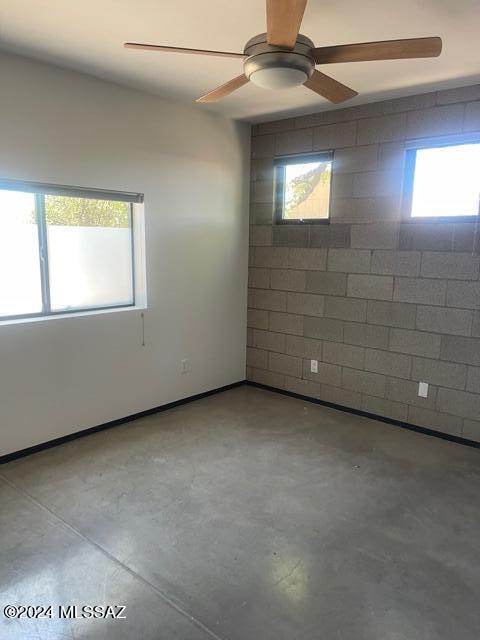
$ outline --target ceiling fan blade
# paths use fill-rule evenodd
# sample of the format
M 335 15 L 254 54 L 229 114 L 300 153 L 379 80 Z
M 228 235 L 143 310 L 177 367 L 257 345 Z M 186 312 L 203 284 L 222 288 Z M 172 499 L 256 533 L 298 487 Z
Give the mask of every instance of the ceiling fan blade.
M 206 103 L 215 102 L 220 100 L 249 82 L 249 79 L 243 74 L 242 74 L 197 99 L 196 102 L 202 103 Z
M 196 49 L 177 47 L 157 45 L 142 43 L 126 42 L 123 47 L 139 50 L 158 51 L 180 53 L 184 53 L 200 55 L 240 58 L 246 58 L 245 54 L 241 53 L 219 51 Z
M 317 64 L 352 62 L 381 60 L 435 57 L 440 55 L 442 48 L 442 40 L 438 37 L 431 37 L 427 38 L 419 38 L 373 42 L 323 47 L 312 49 L 312 53 Z
M 312 76 L 303 85 L 334 103 L 340 103 L 356 96 L 358 93 L 352 89 L 344 85 L 330 77 L 314 69 Z
M 267 24 L 267 40 L 268 44 L 293 49 L 298 35 L 306 5 L 308 0 L 266 0 Z

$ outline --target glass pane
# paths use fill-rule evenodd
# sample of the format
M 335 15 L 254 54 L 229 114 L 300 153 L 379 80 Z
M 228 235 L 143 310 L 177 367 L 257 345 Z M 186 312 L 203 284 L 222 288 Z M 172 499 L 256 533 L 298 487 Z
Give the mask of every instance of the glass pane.
M 38 232 L 35 210 L 35 195 L 28 193 L 5 191 L 0 191 L 0 316 L 8 316 L 37 313 L 42 311 L 42 299 Z
M 460 145 L 417 150 L 416 158 L 411 217 L 454 216 L 479 215 L 480 211 L 480 144 L 466 144 Z
M 331 162 L 310 162 L 303 164 L 290 164 L 285 166 L 285 182 L 283 219 L 328 219 L 329 214 Z
M 133 304 L 132 240 L 130 203 L 61 196 L 47 195 L 45 199 L 45 210 L 47 229 L 51 308 L 57 311 Z

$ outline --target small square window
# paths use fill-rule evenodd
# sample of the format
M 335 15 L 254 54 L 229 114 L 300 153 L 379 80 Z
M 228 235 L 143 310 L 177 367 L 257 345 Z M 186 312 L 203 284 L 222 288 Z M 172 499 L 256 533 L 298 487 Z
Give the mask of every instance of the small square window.
M 322 153 L 280 158 L 275 159 L 275 213 L 277 223 L 298 223 L 329 222 L 331 181 L 333 158 L 333 152 L 322 152 Z
M 441 144 L 429 147 L 409 149 L 407 152 L 404 197 L 404 216 L 412 220 L 421 219 L 450 218 L 476 219 L 480 213 L 480 142 L 457 144 Z

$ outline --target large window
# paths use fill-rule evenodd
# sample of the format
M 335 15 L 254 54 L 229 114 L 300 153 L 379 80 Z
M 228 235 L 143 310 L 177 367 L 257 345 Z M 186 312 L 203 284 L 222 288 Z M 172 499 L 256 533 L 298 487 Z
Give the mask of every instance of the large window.
M 0 181 L 0 320 L 34 316 L 46 316 L 70 312 L 131 306 L 135 304 L 135 284 L 133 244 L 133 202 L 141 201 L 141 195 L 91 190 L 65 188 Z
M 406 161 L 406 177 L 404 199 L 404 214 L 409 219 L 456 218 L 474 219 L 480 215 L 480 142 L 464 142 L 460 144 L 440 144 L 433 146 L 408 149 Z
M 329 220 L 331 179 L 333 155 L 330 151 L 316 154 L 279 158 L 275 159 L 275 210 L 277 223 L 298 223 L 325 222 Z

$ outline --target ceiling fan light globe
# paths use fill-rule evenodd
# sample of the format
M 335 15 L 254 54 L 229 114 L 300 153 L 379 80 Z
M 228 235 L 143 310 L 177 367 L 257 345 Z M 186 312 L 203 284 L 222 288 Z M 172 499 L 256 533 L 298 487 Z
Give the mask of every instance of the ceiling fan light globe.
M 249 80 L 257 86 L 267 89 L 274 90 L 292 88 L 303 84 L 308 78 L 308 74 L 299 69 L 288 67 L 272 67 L 270 68 L 260 69 L 251 73 Z

